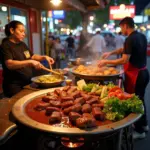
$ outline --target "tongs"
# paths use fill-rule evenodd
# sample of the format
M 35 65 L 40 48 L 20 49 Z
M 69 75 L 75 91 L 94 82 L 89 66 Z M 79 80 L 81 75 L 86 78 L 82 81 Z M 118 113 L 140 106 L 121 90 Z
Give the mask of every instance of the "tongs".
M 63 77 L 63 74 L 60 73 L 53 70 L 51 69 L 53 68 L 49 69 L 44 66 L 42 66 L 43 71 L 44 70 L 52 73 L 60 76 Z

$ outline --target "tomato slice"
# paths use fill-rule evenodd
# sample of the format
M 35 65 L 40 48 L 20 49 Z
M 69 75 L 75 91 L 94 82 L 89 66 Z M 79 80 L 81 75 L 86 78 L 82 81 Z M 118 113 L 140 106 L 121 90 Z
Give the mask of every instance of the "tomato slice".
M 107 95 L 110 97 L 116 97 L 116 93 L 115 92 L 111 92 Z
M 125 99 L 124 94 L 125 93 L 121 93 L 117 94 L 117 96 L 120 100 L 124 100 Z
M 123 92 L 122 89 L 118 89 L 114 92 L 117 93 L 118 93 L 118 94 Z
M 132 94 L 124 93 L 125 100 L 126 99 L 128 99 L 133 97 L 133 95 Z
M 117 90 L 121 90 L 121 88 L 117 86 L 113 87 L 113 88 L 108 91 L 110 92 L 115 92 Z

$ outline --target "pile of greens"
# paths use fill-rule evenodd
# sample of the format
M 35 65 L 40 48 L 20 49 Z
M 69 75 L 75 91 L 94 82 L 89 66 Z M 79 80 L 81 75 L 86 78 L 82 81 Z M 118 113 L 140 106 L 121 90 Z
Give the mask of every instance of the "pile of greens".
M 138 98 L 139 97 L 135 95 L 131 98 L 126 100 L 120 100 L 116 97 L 109 98 L 105 104 L 104 107 L 103 111 L 106 115 L 106 119 L 113 121 L 115 121 L 123 119 L 123 118 L 131 113 L 139 113 L 143 114 L 143 102 Z
M 92 89 L 94 89 L 92 88 L 98 84 L 92 83 L 90 83 L 85 86 L 83 86 L 83 90 L 87 92 L 91 92 Z

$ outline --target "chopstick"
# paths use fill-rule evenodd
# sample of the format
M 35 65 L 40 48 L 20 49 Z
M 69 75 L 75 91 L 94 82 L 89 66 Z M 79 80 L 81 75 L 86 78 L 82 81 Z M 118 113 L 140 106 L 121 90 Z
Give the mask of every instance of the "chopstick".
M 60 76 L 64 76 L 63 75 L 57 72 L 47 68 L 44 66 L 42 66 L 42 69 L 49 72 L 56 74 Z
M 52 71 L 52 65 L 50 63 L 50 68 Z

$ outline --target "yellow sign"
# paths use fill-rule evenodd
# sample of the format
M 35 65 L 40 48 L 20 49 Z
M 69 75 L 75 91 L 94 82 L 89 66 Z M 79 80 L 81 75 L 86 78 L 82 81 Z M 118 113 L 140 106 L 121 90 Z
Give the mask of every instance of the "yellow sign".
M 30 58 L 30 54 L 28 50 L 27 50 L 25 51 L 24 52 L 24 53 L 27 59 Z
M 145 9 L 144 12 L 145 15 L 150 16 L 150 7 L 149 9 Z

